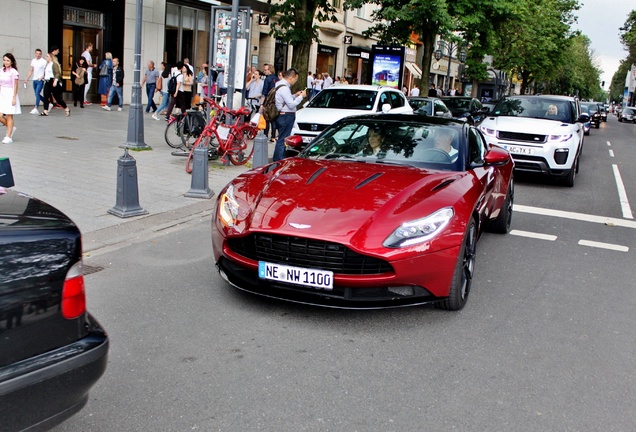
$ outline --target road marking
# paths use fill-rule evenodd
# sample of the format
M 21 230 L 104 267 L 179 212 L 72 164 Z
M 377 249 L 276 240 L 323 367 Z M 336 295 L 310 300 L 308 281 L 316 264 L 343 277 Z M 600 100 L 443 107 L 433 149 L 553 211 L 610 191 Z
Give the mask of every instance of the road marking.
M 508 234 L 524 237 L 537 239 L 551 241 L 555 241 L 557 238 L 557 236 L 539 233 L 525 231 L 517 230 L 511 230 Z
M 611 145 L 610 141 L 607 141 L 607 145 L 610 146 L 611 146 Z
M 630 221 L 622 219 L 578 213 L 527 206 L 515 204 L 513 210 L 523 213 L 527 213 L 539 215 L 557 217 L 567 219 L 589 222 L 621 227 L 636 229 L 636 221 Z
M 580 245 L 591 247 L 611 250 L 623 252 L 629 252 L 629 247 L 620 245 L 605 243 L 585 240 L 581 240 L 577 243 Z
M 614 158 L 612 157 L 614 157 L 614 153 L 613 150 L 609 149 L 609 153 L 610 157 Z
M 624 218 L 628 219 L 632 219 L 634 218 L 631 210 L 624 185 L 617 165 L 613 164 L 612 166 L 617 187 L 622 210 Z

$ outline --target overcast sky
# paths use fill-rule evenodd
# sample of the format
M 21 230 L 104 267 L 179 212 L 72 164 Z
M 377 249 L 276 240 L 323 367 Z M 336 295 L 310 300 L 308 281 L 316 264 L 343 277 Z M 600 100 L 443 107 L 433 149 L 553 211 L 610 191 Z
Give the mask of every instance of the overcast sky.
M 620 60 L 624 59 L 627 54 L 620 41 L 619 34 L 619 28 L 623 26 L 630 12 L 636 9 L 636 0 L 580 0 L 581 8 L 576 13 L 578 17 L 578 23 L 574 26 L 591 40 L 591 47 L 595 53 L 595 57 L 599 67 L 603 70 L 600 81 L 605 81 L 605 90 L 608 90 L 611 80 L 619 65 Z

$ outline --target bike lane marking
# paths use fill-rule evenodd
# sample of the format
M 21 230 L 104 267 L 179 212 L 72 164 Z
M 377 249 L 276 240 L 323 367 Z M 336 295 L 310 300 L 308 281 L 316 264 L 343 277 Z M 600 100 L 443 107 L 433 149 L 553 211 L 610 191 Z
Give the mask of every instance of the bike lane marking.
M 617 188 L 622 211 L 624 218 L 629 219 L 634 219 L 628 199 L 625 187 L 617 165 L 613 164 L 612 166 Z
M 581 213 L 550 209 L 514 204 L 513 210 L 523 213 L 555 217 L 566 219 L 576 220 L 607 225 L 636 229 L 636 221 L 632 221 L 623 219 L 601 216 L 585 214 Z
M 580 240 L 578 243 L 579 245 L 591 247 L 611 250 L 623 252 L 628 252 L 630 247 L 619 245 L 606 243 L 586 240 Z
M 522 237 L 537 239 L 550 241 L 554 241 L 558 238 L 556 237 L 558 236 L 539 233 L 520 230 L 510 230 L 509 234 Z

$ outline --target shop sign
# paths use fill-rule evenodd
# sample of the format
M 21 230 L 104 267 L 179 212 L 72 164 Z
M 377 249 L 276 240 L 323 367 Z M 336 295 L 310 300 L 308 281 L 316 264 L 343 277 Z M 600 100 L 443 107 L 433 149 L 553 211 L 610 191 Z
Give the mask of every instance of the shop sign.
M 103 29 L 103 14 L 99 12 L 65 6 L 63 8 L 63 23 L 66 25 L 70 25 Z

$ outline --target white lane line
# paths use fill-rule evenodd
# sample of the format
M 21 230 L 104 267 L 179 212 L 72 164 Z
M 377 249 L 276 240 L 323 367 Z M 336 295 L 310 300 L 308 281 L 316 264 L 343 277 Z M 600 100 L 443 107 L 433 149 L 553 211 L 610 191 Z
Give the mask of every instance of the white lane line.
M 614 157 L 614 153 L 613 150 L 609 149 L 609 153 L 610 157 L 614 158 L 612 157 Z
M 611 146 L 611 145 L 610 141 L 607 141 L 607 145 L 610 146 Z
M 524 213 L 528 213 L 532 214 L 556 217 L 568 219 L 603 224 L 614 226 L 636 229 L 636 221 L 630 221 L 623 219 L 614 218 L 571 212 L 534 207 L 515 204 L 512 210 Z
M 629 219 L 634 219 L 629 203 L 624 185 L 617 165 L 613 164 L 612 166 L 617 187 L 622 210 L 624 218 Z
M 579 245 L 591 247 L 611 250 L 623 252 L 628 252 L 630 247 L 619 245 L 606 243 L 584 240 L 580 240 L 578 243 Z
M 524 237 L 537 239 L 551 241 L 555 241 L 557 238 L 557 236 L 551 235 L 532 232 L 517 230 L 511 230 L 508 234 L 513 235 Z

